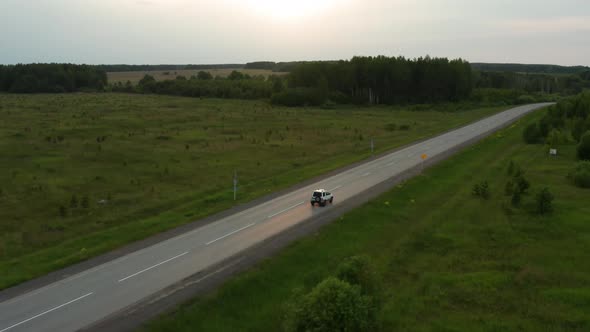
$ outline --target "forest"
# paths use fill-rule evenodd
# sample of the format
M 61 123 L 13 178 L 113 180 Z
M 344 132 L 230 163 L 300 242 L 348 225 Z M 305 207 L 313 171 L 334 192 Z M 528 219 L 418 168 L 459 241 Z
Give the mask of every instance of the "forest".
M 272 96 L 273 103 L 291 106 L 321 103 L 328 99 L 338 103 L 398 104 L 399 103 L 425 103 L 462 100 L 470 96 L 473 86 L 471 67 L 468 62 L 460 59 L 452 60 L 441 58 L 422 57 L 415 59 L 409 59 L 402 57 L 355 57 L 348 61 L 328 62 L 308 62 L 297 65 L 290 73 L 288 77 L 288 89 Z
M 511 72 L 520 73 L 554 74 L 578 74 L 585 71 L 590 71 L 590 67 L 582 66 L 562 66 L 556 65 L 534 64 L 512 64 L 490 63 L 472 63 L 473 69 L 481 71 Z
M 16 93 L 53 93 L 72 92 L 89 90 L 90 91 L 102 91 L 107 84 L 107 76 L 105 71 L 89 65 L 61 64 L 51 63 L 53 64 L 34 64 L 0 65 L 0 91 Z

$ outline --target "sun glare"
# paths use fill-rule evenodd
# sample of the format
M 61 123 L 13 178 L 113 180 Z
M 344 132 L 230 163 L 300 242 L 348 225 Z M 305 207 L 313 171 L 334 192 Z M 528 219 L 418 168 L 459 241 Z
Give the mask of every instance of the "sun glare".
M 284 19 L 293 19 L 313 16 L 321 13 L 335 6 L 338 0 L 241 0 L 240 2 L 251 10 L 259 14 L 273 18 Z

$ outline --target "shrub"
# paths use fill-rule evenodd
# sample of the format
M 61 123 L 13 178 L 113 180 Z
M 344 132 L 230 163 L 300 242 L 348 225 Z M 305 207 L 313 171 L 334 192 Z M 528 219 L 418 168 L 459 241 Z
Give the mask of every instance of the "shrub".
M 377 274 L 372 265 L 368 256 L 363 255 L 361 256 L 354 256 L 347 259 L 338 267 L 337 274 L 337 278 L 352 285 L 359 286 L 363 294 L 366 295 L 376 296 L 379 292 L 379 283 Z
M 490 196 L 489 185 L 487 181 L 482 182 L 474 185 L 472 191 L 473 195 L 480 197 L 484 199 L 488 199 Z
M 385 126 L 385 130 L 390 131 L 395 131 L 397 127 L 398 126 L 394 123 L 390 123 L 386 125 Z
M 579 159 L 584 160 L 590 160 L 590 131 L 586 131 L 582 136 L 580 140 L 580 142 L 577 148 L 577 155 Z
M 541 138 L 541 133 L 537 124 L 535 123 L 530 123 L 525 129 L 523 133 L 523 137 L 524 141 L 528 144 L 535 144 L 539 142 Z
M 536 198 L 537 213 L 542 214 L 546 214 L 552 212 L 553 209 L 552 204 L 554 197 L 550 192 L 548 188 L 544 187 L 541 191 L 537 193 Z
M 577 163 L 575 169 L 568 175 L 573 181 L 576 186 L 583 188 L 590 188 L 590 161 L 582 161 Z
M 331 277 L 321 282 L 309 293 L 295 298 L 293 302 L 288 305 L 285 326 L 285 331 L 372 331 L 375 326 L 376 318 L 370 297 L 362 295 L 360 287 L 351 285 L 344 281 Z
M 559 130 L 554 128 L 549 133 L 545 141 L 548 144 L 552 147 L 568 143 L 568 138 L 565 133 Z
M 515 177 L 515 182 L 517 191 L 518 191 L 522 194 L 526 193 L 527 191 L 530 187 L 530 182 L 524 178 L 524 175 L 520 174 L 519 176 Z

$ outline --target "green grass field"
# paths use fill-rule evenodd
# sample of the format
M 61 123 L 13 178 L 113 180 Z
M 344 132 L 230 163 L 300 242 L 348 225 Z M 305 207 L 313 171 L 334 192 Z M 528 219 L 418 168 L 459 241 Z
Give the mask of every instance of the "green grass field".
M 330 110 L 274 108 L 262 101 L 238 101 L 137 95 L 109 94 L 19 95 L 0 94 L 0 275 L 0 289 L 41 275 L 125 244 L 200 218 L 370 156 L 370 137 L 374 138 L 377 153 L 468 123 L 501 110 L 500 107 L 451 112 L 415 111 L 384 107 L 363 108 L 349 107 Z M 233 202 L 232 179 L 235 168 L 239 172 L 239 201 Z
M 378 316 L 381 331 L 590 331 L 590 192 L 573 186 L 566 177 L 575 161 L 573 146 L 560 147 L 560 157 L 550 158 L 542 145 L 524 145 L 520 134 L 525 125 L 541 117 L 543 112 L 537 112 L 407 182 L 325 227 L 319 232 L 292 245 L 277 256 L 234 278 L 213 294 L 184 305 L 178 311 L 148 324 L 145 331 L 277 331 L 281 328 L 285 305 L 295 288 L 309 289 L 333 273 L 345 258 L 360 254 L 371 256 L 383 284 L 384 305 Z M 524 169 L 532 187 L 521 208 L 511 208 L 510 197 L 504 196 L 504 187 L 509 178 L 507 168 L 512 159 Z M 553 215 L 541 216 L 532 213 L 535 192 L 546 185 L 555 196 Z M 473 185 L 486 179 L 490 184 L 491 198 L 486 201 L 471 194 Z

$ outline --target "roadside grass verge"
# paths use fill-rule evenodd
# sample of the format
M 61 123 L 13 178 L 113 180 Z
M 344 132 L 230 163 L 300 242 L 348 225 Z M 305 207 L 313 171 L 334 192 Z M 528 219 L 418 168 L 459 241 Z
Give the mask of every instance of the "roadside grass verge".
M 316 233 L 291 245 L 276 256 L 233 278 L 213 294 L 192 300 L 171 313 L 145 325 L 144 331 L 277 331 L 282 329 L 285 306 L 296 288 L 308 290 L 333 273 L 345 258 L 356 255 L 370 255 L 382 281 L 384 304 L 378 316 L 381 331 L 590 331 L 590 241 L 590 193 L 573 185 L 566 177 L 576 160 L 573 147 L 561 146 L 559 158 L 549 157 L 541 145 L 524 145 L 521 132 L 526 125 L 541 118 L 544 112 L 536 112 L 399 186 L 389 192 L 340 218 Z M 530 194 L 524 196 L 521 207 L 513 208 L 504 192 L 510 160 L 520 165 L 531 183 Z M 534 213 L 534 193 L 547 186 L 555 196 L 553 213 L 545 217 Z M 490 187 L 490 198 L 486 200 L 472 196 L 472 185 L 486 180 Z

